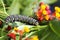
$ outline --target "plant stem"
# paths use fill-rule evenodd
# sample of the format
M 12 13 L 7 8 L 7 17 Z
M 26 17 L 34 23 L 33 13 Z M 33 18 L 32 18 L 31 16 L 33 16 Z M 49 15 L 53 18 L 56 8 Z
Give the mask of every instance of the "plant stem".
M 4 0 L 1 0 L 1 2 L 3 6 L 5 14 L 7 14 L 8 15 L 6 11 L 5 5 L 3 1 Z
M 20 35 L 20 39 L 18 40 L 22 40 L 22 35 Z
M 38 31 L 34 31 L 36 32 L 32 32 L 24 38 L 21 40 L 24 40 L 32 35 Z

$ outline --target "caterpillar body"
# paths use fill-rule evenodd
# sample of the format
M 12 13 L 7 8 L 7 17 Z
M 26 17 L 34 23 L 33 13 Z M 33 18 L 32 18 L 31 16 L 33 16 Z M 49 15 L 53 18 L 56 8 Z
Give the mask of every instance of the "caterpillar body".
M 38 21 L 32 18 L 26 16 L 18 15 L 11 15 L 9 16 L 5 19 L 6 23 L 18 21 L 21 22 L 30 24 L 34 25 L 38 25 L 39 24 Z

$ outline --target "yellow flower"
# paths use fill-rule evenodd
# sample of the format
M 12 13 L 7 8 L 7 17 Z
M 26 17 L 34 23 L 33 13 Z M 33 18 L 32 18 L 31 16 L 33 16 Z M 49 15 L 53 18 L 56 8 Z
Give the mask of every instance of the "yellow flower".
M 26 25 L 24 28 L 24 32 L 30 32 L 30 30 Z
M 32 36 L 31 39 L 32 40 L 39 40 L 38 37 L 39 36 L 34 35 L 36 36 Z
M 60 12 L 60 8 L 59 7 L 55 7 L 55 11 L 58 12 Z
M 58 12 L 60 12 L 60 8 L 59 7 Z
M 16 27 L 14 27 L 14 31 L 17 32 L 18 30 L 18 28 Z
M 60 7 L 55 7 L 55 10 L 58 10 L 59 8 Z
M 56 12 L 56 16 L 57 18 L 60 17 L 60 13 Z
M 45 10 L 46 6 L 45 5 L 41 5 L 40 9 L 41 8 L 43 10 Z
M 43 15 L 46 15 L 47 13 L 47 11 L 45 9 L 43 12 Z

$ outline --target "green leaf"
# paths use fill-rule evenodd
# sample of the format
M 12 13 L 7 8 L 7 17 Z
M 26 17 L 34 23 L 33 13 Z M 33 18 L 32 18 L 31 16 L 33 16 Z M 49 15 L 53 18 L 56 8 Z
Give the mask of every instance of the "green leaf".
M 28 0 L 25 2 L 24 3 L 25 6 L 23 11 L 22 14 L 26 16 L 33 16 L 34 12 L 34 9 L 37 5 L 37 1 L 35 0 Z
M 4 11 L 3 6 L 1 0 L 0 1 L 0 12 L 3 11 Z
M 5 36 L 7 34 L 6 27 L 7 29 L 7 25 L 4 25 L 2 28 L 1 32 L 1 36 Z
M 39 31 L 37 35 L 38 35 L 40 39 L 38 40 L 60 40 L 60 37 L 55 34 L 48 26 L 46 29 Z
M 49 4 L 55 3 L 57 0 L 51 0 L 53 1 L 49 0 L 40 0 L 40 2 L 43 2 Z
M 0 19 L 3 19 L 1 20 L 5 19 L 8 15 L 2 11 L 0 13 Z
M 49 33 L 48 33 L 40 40 L 60 40 L 60 36 L 59 38 L 55 33 L 51 32 Z
M 0 7 L 1 5 L 1 0 L 0 1 Z
M 6 6 L 10 6 L 12 2 L 12 0 L 3 0 L 6 5 Z
M 1 21 L 4 22 L 4 20 L 0 18 Z
M 19 14 L 19 10 L 20 6 L 19 4 L 19 0 L 13 0 L 12 4 L 11 5 L 9 10 L 8 11 L 9 16 L 10 15 Z
M 60 21 L 56 20 L 52 20 L 54 21 L 50 21 L 50 26 L 53 31 L 59 36 L 60 36 Z
M 3 19 L 4 19 L 8 16 L 6 15 L 2 14 L 4 15 L 0 14 L 0 18 Z
M 28 16 L 32 16 L 33 14 L 33 12 L 32 7 L 26 7 L 23 12 L 23 15 Z
M 1 28 L 0 27 L 0 32 L 1 32 Z M 1 33 L 0 34 L 1 37 Z
M 25 6 L 27 7 L 28 6 L 33 3 L 37 1 L 38 0 L 24 0 L 26 1 L 22 0 L 20 3 Z M 23 3 L 22 4 L 22 2 L 23 2 Z
M 1 38 L 0 36 L 0 40 L 8 40 L 8 37 L 6 36 L 2 36 Z

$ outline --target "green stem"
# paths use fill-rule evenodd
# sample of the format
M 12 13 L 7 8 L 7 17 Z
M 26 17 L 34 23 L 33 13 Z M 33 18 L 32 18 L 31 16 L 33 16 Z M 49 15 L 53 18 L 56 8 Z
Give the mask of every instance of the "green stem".
M 6 10 L 3 0 L 1 0 L 1 2 L 3 6 L 5 14 L 7 14 L 8 15 L 6 11 Z
M 38 31 L 34 31 L 36 32 L 32 32 L 24 38 L 21 40 L 23 40 L 29 37 Z
M 2 20 L 2 22 L 6 22 L 3 20 L 0 18 L 0 20 Z

